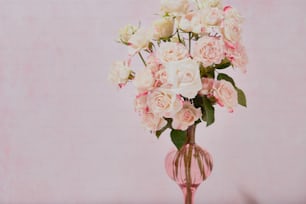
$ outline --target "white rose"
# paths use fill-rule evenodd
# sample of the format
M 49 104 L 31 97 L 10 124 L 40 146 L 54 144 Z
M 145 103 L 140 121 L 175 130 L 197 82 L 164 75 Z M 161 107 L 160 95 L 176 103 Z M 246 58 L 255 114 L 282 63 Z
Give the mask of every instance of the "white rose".
M 240 25 L 237 21 L 233 20 L 225 20 L 223 23 L 223 33 L 225 40 L 229 41 L 229 43 L 233 44 L 233 46 L 240 41 L 241 37 L 241 30 Z
M 219 64 L 225 56 L 224 51 L 224 44 L 223 40 L 218 39 L 214 37 L 204 36 L 202 38 L 197 41 L 194 47 L 194 51 L 193 56 L 194 54 L 194 59 L 202 63 L 204 67 L 210 66 L 213 64 Z
M 206 12 L 205 19 L 205 24 L 208 26 L 214 26 L 219 25 L 223 17 L 223 12 L 218 8 L 207 8 L 205 14 Z
M 174 129 L 183 130 L 187 130 L 189 126 L 193 125 L 195 121 L 197 121 L 202 115 L 201 108 L 196 108 L 189 102 L 184 102 L 183 108 L 176 114 L 174 115 L 173 119 L 172 126 Z
M 239 24 L 241 24 L 243 21 L 243 19 L 239 13 L 237 9 L 236 11 L 236 9 L 231 7 L 232 6 L 228 6 L 224 8 L 224 16 L 225 20 L 233 20 L 237 22 Z
M 180 43 L 166 42 L 167 43 L 162 43 L 157 51 L 157 56 L 160 60 L 161 62 L 166 63 L 168 62 L 181 60 L 188 57 L 188 50 L 184 45 Z
M 153 22 L 154 36 L 152 37 L 156 40 L 158 40 L 162 38 L 167 38 L 171 36 L 172 36 L 174 28 L 174 21 L 172 17 L 166 17 L 159 19 Z
M 167 125 L 167 121 L 163 118 L 159 116 L 155 115 L 152 113 L 144 113 L 142 116 L 142 124 L 150 131 L 154 131 L 154 132 L 159 130 L 163 128 L 163 127 Z
M 214 95 L 216 98 L 219 105 L 224 106 L 231 112 L 234 110 L 232 109 L 238 105 L 238 95 L 236 90 L 233 85 L 229 82 L 224 80 L 219 80 L 221 81 L 216 81 L 214 84 Z
M 161 11 L 164 11 L 162 12 L 167 13 L 175 16 L 179 16 L 187 12 L 189 5 L 189 4 L 188 0 L 161 0 Z
M 116 61 L 118 62 L 114 62 L 111 70 L 110 71 L 109 76 L 108 74 L 108 79 L 113 83 L 120 86 L 121 87 L 127 83 L 132 72 L 130 68 L 127 64 L 126 62 L 122 61 Z
M 167 72 L 167 76 L 168 78 L 167 83 L 171 85 L 172 90 L 181 95 L 188 98 L 194 98 L 202 87 L 199 68 L 199 64 L 193 60 L 189 59 L 185 59 L 185 60 L 167 63 L 165 66 Z
M 170 90 L 166 89 L 158 88 L 149 93 L 147 100 L 147 102 L 149 109 L 149 111 L 156 115 L 162 116 L 165 117 L 171 117 L 179 111 L 182 107 L 182 99 L 179 98 L 175 93 Z
M 216 7 L 220 8 L 222 7 L 221 2 L 221 0 L 196 0 L 198 4 L 198 6 L 200 9 L 210 7 Z
M 200 14 L 199 16 L 199 12 L 191 12 L 183 16 L 182 17 L 179 22 L 179 28 L 186 32 L 201 33 L 203 26 L 202 20 Z
M 139 28 L 141 29 L 137 30 L 135 34 L 131 36 L 131 37 L 128 43 L 129 47 L 129 49 L 128 51 L 130 55 L 133 55 L 138 52 L 144 49 L 148 48 L 150 42 L 153 38 L 153 32 L 151 29 L 147 29 Z
M 128 44 L 129 41 L 132 35 L 135 34 L 138 28 L 136 26 L 130 25 L 126 25 L 126 26 L 119 30 L 119 39 L 122 43 L 127 44 Z
M 153 88 L 154 80 L 151 70 L 146 68 L 147 69 L 143 69 L 137 72 L 136 71 L 135 77 L 133 81 L 133 83 L 140 93 L 143 92 L 145 92 L 152 89 Z

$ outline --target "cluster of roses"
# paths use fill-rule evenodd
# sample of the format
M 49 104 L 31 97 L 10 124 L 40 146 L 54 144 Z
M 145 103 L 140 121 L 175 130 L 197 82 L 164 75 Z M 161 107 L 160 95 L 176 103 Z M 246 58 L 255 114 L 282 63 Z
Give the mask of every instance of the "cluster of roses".
M 138 91 L 135 101 L 135 110 L 140 113 L 144 125 L 151 131 L 162 131 L 168 128 L 185 131 L 190 126 L 204 120 L 209 125 L 214 122 L 214 104 L 226 107 L 231 113 L 238 104 L 246 106 L 246 100 L 243 91 L 237 87 L 233 79 L 225 73 L 216 73 L 216 69 L 220 71 L 228 67 L 239 68 L 242 72 L 246 72 L 245 66 L 247 62 L 247 57 L 244 48 L 241 44 L 241 27 L 242 19 L 237 10 L 229 6 L 223 7 L 220 0 L 161 0 L 161 17 L 153 23 L 152 27 L 148 29 L 128 25 L 121 29 L 119 38 L 120 42 L 128 46 L 129 60 L 115 62 L 109 76 L 110 80 L 121 87 L 131 80 Z M 139 54 L 145 68 L 135 71 L 130 68 L 131 58 Z

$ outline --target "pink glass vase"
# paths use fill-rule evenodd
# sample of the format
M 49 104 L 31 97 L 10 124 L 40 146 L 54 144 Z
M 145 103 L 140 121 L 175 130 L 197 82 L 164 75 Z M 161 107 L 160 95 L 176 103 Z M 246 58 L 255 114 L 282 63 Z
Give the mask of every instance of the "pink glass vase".
M 185 145 L 179 150 L 173 150 L 168 153 L 165 160 L 165 165 L 167 173 L 171 179 L 172 179 L 179 185 L 183 192 L 185 201 L 185 204 L 194 204 L 194 196 L 196 191 L 198 187 L 210 174 L 212 170 L 213 166 L 212 158 L 210 154 L 195 143 L 195 125 L 188 127 L 187 134 L 187 141 Z

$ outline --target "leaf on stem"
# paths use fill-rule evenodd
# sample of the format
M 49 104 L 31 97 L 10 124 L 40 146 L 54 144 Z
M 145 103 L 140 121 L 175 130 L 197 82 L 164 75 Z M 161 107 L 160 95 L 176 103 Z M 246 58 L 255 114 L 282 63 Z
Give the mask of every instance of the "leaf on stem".
M 182 148 L 181 147 L 187 142 L 187 131 L 176 130 L 172 130 L 170 136 L 171 134 L 171 139 L 173 143 L 177 148 L 178 150 Z
M 203 102 L 205 113 L 205 121 L 207 122 L 207 126 L 208 126 L 214 123 L 215 119 L 215 110 L 213 106 L 211 101 L 206 97 L 203 97 Z
M 220 64 L 216 64 L 215 67 L 217 69 L 224 69 L 230 67 L 232 65 L 230 61 L 226 58 L 222 60 Z
M 245 94 L 241 89 L 237 88 L 236 88 L 238 96 L 238 104 L 240 104 L 242 106 L 247 107 L 247 102 Z
M 217 80 L 225 80 L 229 82 L 235 87 L 236 87 L 235 83 L 232 77 L 228 76 L 228 75 L 223 73 L 219 73 L 217 77 Z

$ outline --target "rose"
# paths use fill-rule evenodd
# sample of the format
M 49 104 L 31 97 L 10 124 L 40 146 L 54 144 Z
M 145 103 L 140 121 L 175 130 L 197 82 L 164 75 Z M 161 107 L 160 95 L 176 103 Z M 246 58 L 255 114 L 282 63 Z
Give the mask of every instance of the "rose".
M 227 57 L 231 62 L 233 66 L 238 68 L 244 73 L 246 73 L 246 64 L 248 63 L 248 59 L 245 48 L 243 45 L 239 44 L 237 44 L 236 48 L 233 49 L 229 47 L 226 50 L 226 55 Z
M 129 41 L 132 35 L 135 34 L 138 29 L 136 26 L 130 25 L 126 25 L 126 26 L 119 30 L 119 39 L 122 43 L 127 44 L 128 44 Z
M 236 20 L 228 19 L 223 21 L 223 34 L 226 41 L 231 44 L 230 45 L 231 47 L 235 47 L 238 42 L 240 41 L 241 35 L 241 30 L 240 25 Z
M 187 12 L 189 5 L 189 4 L 188 0 L 161 0 L 161 11 L 162 11 L 167 14 L 170 14 L 175 16 L 179 16 Z
M 221 7 L 221 0 L 196 0 L 198 4 L 198 6 L 200 9 L 210 7 Z
M 215 26 L 220 24 L 222 17 L 223 19 L 223 14 L 221 10 L 218 8 L 207 8 L 205 14 L 205 22 L 207 26 Z
M 224 59 L 225 55 L 224 54 L 224 42 L 221 40 L 214 37 L 204 36 L 195 44 L 194 51 L 194 59 L 200 62 L 202 62 L 203 66 L 207 67 L 213 64 L 217 64 L 221 63 L 222 59 Z
M 186 32 L 201 33 L 202 27 L 201 18 L 199 14 L 199 12 L 191 12 L 183 16 L 182 17 L 179 22 L 179 28 L 184 31 Z
M 134 101 L 134 103 L 135 111 L 141 114 L 147 113 L 148 111 L 147 101 L 147 97 L 148 93 L 143 93 L 138 95 L 137 95 Z
M 233 85 L 229 82 L 224 80 L 219 80 L 221 81 L 216 81 L 214 84 L 214 95 L 217 100 L 217 101 L 220 106 L 225 106 L 227 109 L 228 107 L 229 112 L 232 112 L 234 107 L 238 105 L 238 97 L 237 92 Z
M 160 61 L 164 63 L 168 62 L 181 60 L 188 57 L 188 50 L 183 44 L 170 42 L 166 42 L 166 43 L 161 44 L 157 52 L 157 56 Z
M 165 126 L 167 125 L 167 121 L 163 118 L 159 116 L 155 115 L 152 113 L 146 113 L 142 115 L 142 123 L 148 130 L 153 131 L 157 131 L 161 129 Z
M 145 29 L 141 28 L 138 30 L 137 30 L 135 34 L 131 36 L 128 43 L 129 47 L 129 49 L 128 51 L 130 55 L 133 55 L 138 52 L 142 50 L 143 49 L 148 48 L 150 42 L 153 38 L 153 31 L 149 29 Z
M 183 130 L 188 130 L 186 129 L 190 126 L 202 116 L 201 108 L 197 108 L 197 109 L 189 102 L 184 102 L 183 107 L 178 113 L 174 115 L 173 119 L 172 126 L 174 129 Z
M 202 88 L 199 93 L 202 95 L 208 95 L 212 93 L 213 92 L 214 80 L 215 79 L 209 78 L 202 78 Z
M 132 75 L 133 72 L 131 70 L 127 63 L 123 61 L 117 61 L 115 62 L 114 62 L 111 70 L 109 73 L 108 78 L 111 82 L 120 86 L 121 87 L 127 83 L 129 79 Z
M 153 22 L 153 28 L 154 32 L 153 37 L 155 40 L 158 40 L 162 38 L 166 38 L 170 37 L 173 33 L 174 27 L 174 22 L 173 18 L 169 17 L 166 17 L 159 19 Z
M 199 69 L 199 64 L 193 60 L 189 59 L 185 59 L 180 61 L 172 62 L 166 64 L 165 67 L 167 71 L 167 75 L 168 79 L 167 80 L 168 84 L 170 84 L 172 89 L 177 93 L 180 94 L 185 97 L 190 98 L 194 98 L 202 87 Z
M 182 99 L 178 97 L 175 93 L 169 90 L 160 88 L 158 88 L 154 90 L 148 95 L 147 102 L 150 112 L 157 115 L 166 117 L 170 117 L 177 113 L 182 107 Z
M 166 83 L 167 81 L 167 74 L 164 67 L 155 56 L 156 55 L 152 54 L 147 58 L 147 68 L 151 70 L 153 77 L 155 81 L 153 86 L 154 88 L 159 87 Z
M 241 24 L 243 21 L 243 19 L 239 13 L 236 9 L 231 7 L 232 6 L 228 6 L 224 8 L 224 19 L 227 20 L 233 20 L 237 22 L 239 24 Z
M 143 69 L 137 72 L 136 73 L 135 77 L 133 81 L 133 83 L 138 90 L 140 92 L 144 92 L 152 89 L 153 88 L 154 80 L 151 70 L 146 68 L 147 69 Z

